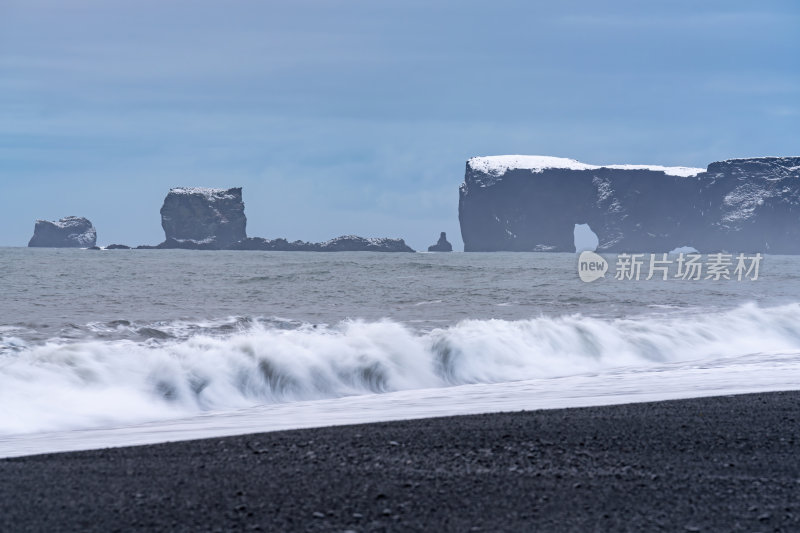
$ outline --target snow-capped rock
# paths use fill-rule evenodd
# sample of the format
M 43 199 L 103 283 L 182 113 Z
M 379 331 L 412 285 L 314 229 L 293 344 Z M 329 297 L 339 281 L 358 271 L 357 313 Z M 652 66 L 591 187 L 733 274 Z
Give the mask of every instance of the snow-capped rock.
M 627 170 L 651 170 L 675 176 L 686 177 L 694 176 L 705 171 L 705 169 L 688 167 L 670 167 L 655 165 L 643 165 L 617 164 L 600 166 L 583 163 L 573 159 L 549 156 L 529 155 L 503 155 L 495 156 L 474 157 L 468 160 L 467 164 L 468 168 L 485 176 L 485 179 L 478 182 L 481 187 L 491 185 L 497 177 L 503 176 L 506 172 L 516 170 L 526 170 L 532 173 L 541 173 L 547 170 L 555 169 L 572 170 L 595 170 L 603 168 Z
M 709 164 L 707 169 L 650 165 L 590 165 L 570 159 L 541 156 L 493 156 L 473 158 L 467 162 L 464 183 L 460 186 L 459 218 L 466 251 L 574 251 L 574 225 L 588 224 L 599 238 L 599 252 L 665 252 L 688 242 L 702 252 L 726 251 L 800 254 L 800 157 L 770 157 L 726 160 Z
M 316 243 L 301 241 L 290 242 L 282 238 L 275 239 L 253 238 L 248 238 L 231 245 L 227 249 L 236 250 L 292 251 L 307 251 L 330 252 L 353 251 L 398 252 L 414 252 L 414 250 L 406 245 L 403 239 L 381 238 L 367 238 L 351 235 L 338 237 L 322 243 Z
M 165 232 L 165 241 L 158 247 L 167 248 L 221 249 L 246 238 L 246 219 L 241 188 L 219 189 L 192 187 L 178 187 L 170 190 L 161 209 L 162 226 Z
M 414 252 L 402 239 L 380 238 L 365 238 L 351 235 L 338 237 L 322 243 L 299 241 L 289 242 L 284 238 L 270 239 L 246 236 L 246 220 L 241 188 L 217 189 L 194 187 L 178 187 L 170 190 L 161 209 L 162 224 L 166 237 L 165 241 L 155 246 L 141 245 L 136 249 L 256 250 L 271 251 L 368 251 L 391 252 Z
M 403 239 L 383 238 L 366 238 L 353 235 L 348 235 L 335 238 L 319 244 L 319 251 L 369 251 L 392 252 L 414 252 L 414 250 L 406 245 Z
M 68 216 L 57 221 L 37 220 L 35 224 L 34 234 L 28 243 L 28 247 L 64 247 L 87 248 L 96 245 L 96 230 L 90 221 L 83 217 Z

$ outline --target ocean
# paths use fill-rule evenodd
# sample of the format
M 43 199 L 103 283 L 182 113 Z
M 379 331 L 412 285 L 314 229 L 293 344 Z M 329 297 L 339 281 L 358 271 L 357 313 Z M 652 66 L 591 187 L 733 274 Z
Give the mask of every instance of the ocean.
M 612 273 L 588 284 L 579 279 L 577 254 L 533 253 L 344 253 L 147 250 L 94 251 L 69 249 L 0 248 L 0 457 L 319 426 L 448 415 L 607 404 L 799 388 L 800 377 L 800 256 L 766 256 L 761 261 L 757 279 L 679 279 L 671 269 L 666 279 L 616 279 Z

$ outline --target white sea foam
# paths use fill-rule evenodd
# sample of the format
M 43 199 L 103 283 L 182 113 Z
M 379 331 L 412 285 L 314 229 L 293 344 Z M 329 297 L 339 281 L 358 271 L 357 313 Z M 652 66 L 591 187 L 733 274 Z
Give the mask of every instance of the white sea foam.
M 714 315 L 651 317 L 611 320 L 574 316 L 555 318 L 543 317 L 520 321 L 470 320 L 422 334 L 395 322 L 346 322 L 330 328 L 308 326 L 287 330 L 258 327 L 221 337 L 199 335 L 187 339 L 158 342 L 109 341 L 55 342 L 6 350 L 0 358 L 0 435 L 121 425 L 176 418 L 212 411 L 302 401 L 478 384 L 506 383 L 521 380 L 546 380 L 623 369 L 620 373 L 643 372 L 660 365 L 751 356 L 755 354 L 800 354 L 800 304 L 763 309 L 752 305 Z

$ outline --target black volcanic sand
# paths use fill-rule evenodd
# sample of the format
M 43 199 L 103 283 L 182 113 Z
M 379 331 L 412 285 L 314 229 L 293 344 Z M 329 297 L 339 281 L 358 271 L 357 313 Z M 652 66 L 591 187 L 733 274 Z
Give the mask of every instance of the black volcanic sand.
M 292 431 L 145 446 L 15 458 L 0 461 L 0 531 L 217 531 L 240 530 L 283 531 L 750 531 L 800 531 L 800 391 L 589 408 L 468 416 Z

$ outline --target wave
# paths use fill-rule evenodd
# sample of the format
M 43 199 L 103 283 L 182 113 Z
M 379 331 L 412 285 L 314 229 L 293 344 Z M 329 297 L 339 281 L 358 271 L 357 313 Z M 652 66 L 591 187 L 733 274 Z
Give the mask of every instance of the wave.
M 332 326 L 299 325 L 287 328 L 275 323 L 234 319 L 237 329 L 212 336 L 200 328 L 191 336 L 178 338 L 149 332 L 141 339 L 92 340 L 56 339 L 32 346 L 0 330 L 0 368 L 0 434 L 8 434 L 107 426 L 179 417 L 212 410 L 242 408 L 265 403 L 296 401 L 475 383 L 492 383 L 638 368 L 681 361 L 725 358 L 800 351 L 800 303 L 771 308 L 749 305 L 721 313 L 606 320 L 575 315 L 514 321 L 492 320 L 466 320 L 449 327 L 419 333 L 400 323 L 385 320 L 376 322 L 348 321 Z

